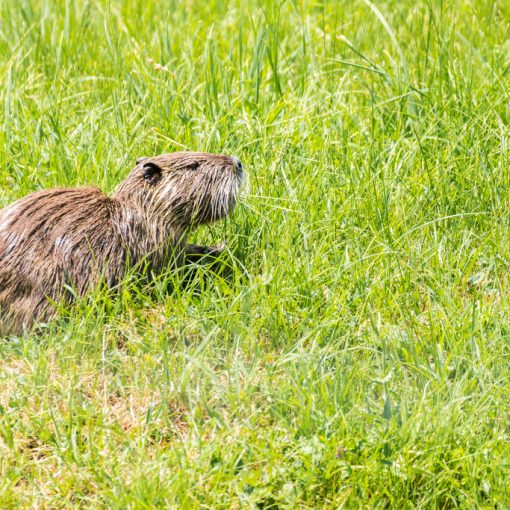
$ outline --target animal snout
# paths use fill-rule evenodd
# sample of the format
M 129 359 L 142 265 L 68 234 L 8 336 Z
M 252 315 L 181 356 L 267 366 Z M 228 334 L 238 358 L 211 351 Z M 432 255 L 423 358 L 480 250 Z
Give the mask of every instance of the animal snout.
M 236 173 L 241 174 L 243 171 L 243 166 L 239 158 L 233 156 L 232 159 L 234 163 L 234 168 L 235 166 Z

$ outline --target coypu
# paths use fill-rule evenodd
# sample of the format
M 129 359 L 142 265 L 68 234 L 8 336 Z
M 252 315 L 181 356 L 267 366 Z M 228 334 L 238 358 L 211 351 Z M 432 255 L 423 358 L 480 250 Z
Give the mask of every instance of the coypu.
M 19 333 L 37 321 L 46 320 L 55 314 L 53 304 L 58 301 L 73 302 L 73 294 L 83 296 L 90 288 L 102 282 L 112 288 L 125 276 L 129 268 L 144 266 L 147 274 L 160 272 L 169 265 L 182 266 L 188 258 L 215 253 L 215 248 L 186 245 L 186 236 L 191 227 L 224 218 L 235 207 L 243 175 L 241 162 L 235 157 L 202 153 L 177 152 L 150 158 L 138 158 L 135 167 L 110 197 L 96 187 L 48 189 L 30 194 L 0 210 L 0 334 Z

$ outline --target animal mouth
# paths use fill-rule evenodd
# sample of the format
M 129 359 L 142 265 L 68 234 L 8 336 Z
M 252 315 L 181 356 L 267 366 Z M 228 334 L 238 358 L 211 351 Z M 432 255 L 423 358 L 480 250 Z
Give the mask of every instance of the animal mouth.
M 201 223 L 207 223 L 217 221 L 224 218 L 235 208 L 242 185 L 244 181 L 244 175 L 242 163 L 238 158 L 233 157 L 233 171 L 224 171 L 215 179 L 210 181 L 197 202 L 197 212 L 196 219 Z

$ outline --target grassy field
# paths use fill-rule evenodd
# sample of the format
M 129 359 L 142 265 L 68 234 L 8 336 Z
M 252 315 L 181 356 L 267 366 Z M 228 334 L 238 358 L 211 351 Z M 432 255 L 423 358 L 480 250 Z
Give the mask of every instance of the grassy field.
M 98 291 L 47 326 L 44 334 L 0 340 L 0 508 L 251 508 L 255 509 L 418 508 L 510 508 L 510 5 L 506 0 L 376 0 L 314 0 L 56 1 L 0 0 L 0 207 L 34 190 L 61 185 L 96 184 L 111 192 L 140 156 L 185 149 L 233 154 L 241 157 L 249 178 L 239 208 L 225 222 L 196 231 L 191 240 L 203 244 L 226 240 L 229 248 L 222 261 L 232 268 L 229 280 L 200 269 L 195 286 L 168 294 L 166 284 L 181 277 L 166 273 L 148 289 L 127 281 L 117 296 Z

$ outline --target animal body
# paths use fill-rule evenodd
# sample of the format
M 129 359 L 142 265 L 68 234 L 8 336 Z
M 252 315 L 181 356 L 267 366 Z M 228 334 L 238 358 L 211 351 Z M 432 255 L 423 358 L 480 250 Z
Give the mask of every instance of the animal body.
M 194 226 L 215 221 L 224 217 L 235 207 L 243 178 L 241 161 L 230 156 L 188 152 L 177 152 L 150 158 L 139 158 L 135 167 L 110 197 L 96 187 L 48 189 L 28 195 L 0 210 L 0 334 L 18 333 L 32 326 L 34 322 L 48 319 L 55 314 L 54 303 L 63 300 L 70 303 L 75 295 L 82 296 L 95 285 L 103 282 L 112 287 L 122 279 L 130 268 L 142 267 L 150 273 L 158 273 L 170 265 L 179 266 L 185 262 L 186 256 L 212 253 L 214 248 L 186 245 L 186 236 Z

